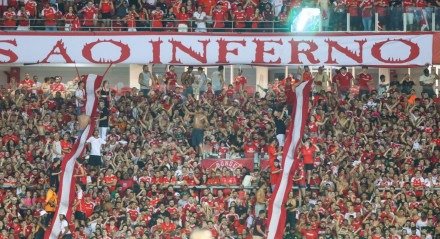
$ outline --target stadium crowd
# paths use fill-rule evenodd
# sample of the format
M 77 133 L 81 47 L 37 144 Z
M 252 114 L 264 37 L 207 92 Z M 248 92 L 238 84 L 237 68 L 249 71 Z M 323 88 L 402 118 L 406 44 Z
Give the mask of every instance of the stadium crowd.
M 380 30 L 403 30 L 403 18 L 407 25 L 406 30 L 440 30 L 440 25 L 437 20 L 433 29 L 432 19 L 440 19 L 440 1 L 436 0 L 322 0 L 315 1 L 303 0 L 293 0 L 289 1 L 279 0 L 166 0 L 82 0 L 76 1 L 64 0 L 54 1 L 28 0 L 22 1 L 8 0 L 2 2 L 0 10 L 3 20 L 2 30 L 13 30 L 80 31 L 174 31 L 185 32 L 192 31 L 199 32 L 214 31 L 239 32 L 248 31 L 279 32 L 290 31 L 290 25 L 298 18 L 310 17 L 310 12 L 301 15 L 302 8 L 315 8 L 321 10 L 308 28 L 318 30 L 318 25 L 317 21 L 321 21 L 323 31 L 341 31 L 348 30 L 361 31 L 373 31 L 376 24 Z M 350 29 L 347 29 L 347 13 L 349 13 Z M 378 22 L 373 16 L 378 13 Z
M 139 75 L 140 89 L 117 91 L 105 81 L 96 92 L 100 98 L 97 130 L 88 141 L 86 153 L 79 158 L 75 166 L 76 197 L 72 206 L 75 213 L 70 222 L 63 219 L 62 238 L 158 238 L 185 239 L 195 227 L 209 228 L 216 238 L 265 238 L 267 231 L 266 210 L 274 185 L 282 170 L 280 163 L 287 123 L 289 122 L 293 90 L 299 81 L 315 79 L 309 117 L 299 159 L 301 163 L 293 179 L 295 186 L 285 206 L 287 212 L 286 239 L 297 238 L 315 239 L 322 238 L 408 239 L 437 238 L 440 234 L 440 190 L 439 167 L 440 153 L 439 120 L 440 100 L 433 90 L 434 81 L 439 77 L 427 68 L 416 86 L 408 75 L 403 79 L 392 78 L 390 83 L 382 75 L 377 86 L 365 66 L 360 74 L 354 76 L 343 67 L 330 79 L 321 66 L 313 75 L 307 65 L 284 79 L 272 81 L 262 94 L 246 92 L 246 72 L 239 72 L 231 84 L 225 85 L 222 65 L 208 77 L 201 67 L 195 72 L 191 66 L 179 77 L 175 72 L 175 67 L 171 65 L 163 76 L 157 75 L 147 65 Z M 0 116 L 0 238 L 41 238 L 53 217 L 56 208 L 61 159 L 69 153 L 79 132 L 77 118 L 84 103 L 84 84 L 78 77 L 64 84 L 61 76 L 47 77 L 41 82 L 38 77 L 25 74 L 24 79 L 11 79 L 10 84 L 1 89 Z M 255 169 L 222 167 L 206 169 L 201 166 L 202 159 L 213 154 L 237 158 L 255 156 Z M 265 159 L 270 163 L 268 168 L 258 167 Z M 423 87 L 422 95 L 415 94 L 415 87 Z

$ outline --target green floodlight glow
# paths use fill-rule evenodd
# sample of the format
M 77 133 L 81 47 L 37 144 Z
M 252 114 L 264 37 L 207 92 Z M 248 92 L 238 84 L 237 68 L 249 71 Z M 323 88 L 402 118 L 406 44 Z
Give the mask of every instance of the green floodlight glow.
M 297 16 L 295 16 L 292 22 L 291 29 L 292 32 L 315 31 L 319 31 L 319 29 L 321 18 L 321 13 L 319 8 L 303 8 L 299 13 Z

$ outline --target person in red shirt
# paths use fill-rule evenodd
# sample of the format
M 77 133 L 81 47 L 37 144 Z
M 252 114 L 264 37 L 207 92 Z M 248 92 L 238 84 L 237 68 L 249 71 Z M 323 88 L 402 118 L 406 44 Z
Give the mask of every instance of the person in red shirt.
M 271 173 L 270 178 L 272 190 L 273 192 L 275 189 L 275 187 L 278 182 L 282 172 L 282 170 L 280 162 L 278 160 L 274 160 L 273 166 L 272 164 L 271 167 Z
M 4 22 L 3 23 L 3 29 L 8 30 L 15 30 L 16 26 L 16 17 L 17 17 L 15 12 L 13 8 L 14 7 L 8 7 L 8 9 L 7 11 L 3 13 Z
M 257 30 L 260 26 L 261 20 L 262 22 L 264 18 L 260 12 L 259 8 L 256 8 L 253 14 L 249 16 L 249 20 L 251 23 L 252 32 L 253 31 L 257 31 Z
M 304 66 L 304 68 L 303 69 L 299 68 L 298 72 L 302 72 L 301 76 L 303 81 L 308 81 L 313 79 L 313 76 L 311 72 L 310 73 L 310 69 L 309 66 Z
M 303 157 L 304 167 L 307 173 L 307 187 L 310 187 L 310 183 L 313 167 L 314 169 L 314 164 L 315 152 L 319 152 L 319 148 L 315 145 L 310 144 L 310 140 L 306 140 L 302 148 L 301 149 L 301 153 Z
M 176 18 L 178 21 L 178 32 L 188 32 L 188 28 L 189 24 L 190 16 L 187 12 L 187 8 L 185 6 L 181 6 L 179 10 L 181 10 L 176 14 Z
M 19 21 L 18 28 L 17 26 L 17 31 L 29 31 L 30 29 L 30 24 L 29 20 L 30 16 L 30 12 L 28 10 L 27 11 L 23 5 L 17 13 L 17 17 Z M 36 83 L 32 80 L 33 81 L 33 85 Z
M 244 153 L 246 158 L 252 158 L 254 157 L 254 153 L 258 152 L 257 151 L 257 147 L 252 141 L 248 141 L 244 146 L 243 150 L 244 148 Z
M 72 143 L 70 142 L 68 137 L 70 136 L 67 133 L 63 135 L 63 139 L 60 142 L 61 147 L 62 151 L 63 154 L 67 154 L 70 153 L 72 147 Z
M 95 26 L 95 22 L 97 17 L 98 10 L 93 4 L 93 2 L 89 1 L 85 7 L 78 12 L 83 14 L 83 25 L 86 31 L 92 31 Z
M 110 27 L 110 24 L 114 9 L 113 1 L 107 0 L 101 0 L 99 4 L 99 12 L 101 13 L 101 17 L 103 25 L 103 27 L 107 28 Z
M 48 31 L 55 31 L 57 30 L 56 26 L 57 22 L 56 23 L 57 15 L 57 10 L 56 12 L 55 8 L 51 7 L 49 3 L 46 3 L 46 4 L 41 13 L 41 16 L 44 18 L 45 22 L 45 30 Z
M 167 215 L 164 219 L 164 222 L 160 225 L 162 230 L 165 235 L 168 235 L 175 230 L 176 230 L 176 225 L 172 222 L 168 216 Z
M 35 84 L 35 82 L 32 78 L 31 80 L 29 73 L 25 73 L 25 77 L 24 78 L 21 82 L 20 84 L 20 88 L 21 88 L 27 91 L 31 91 L 31 90 Z
M 37 2 L 34 0 L 29 0 L 25 3 L 24 7 L 25 5 L 25 10 L 29 12 L 30 14 L 30 18 L 35 18 L 37 15 Z
M 55 82 L 50 85 L 50 89 L 53 94 L 56 95 L 57 92 L 61 93 L 62 96 L 65 92 L 65 87 L 63 83 L 61 83 L 61 78 L 62 77 L 58 76 L 55 78 Z
M 226 93 L 225 93 L 229 100 L 232 100 L 235 92 L 232 84 L 230 84 L 229 83 L 228 88 L 226 91 Z
M 359 87 L 359 96 L 362 97 L 365 95 L 368 97 L 371 89 L 373 88 L 372 86 L 373 80 L 372 76 L 368 73 L 368 68 L 367 66 L 363 66 L 362 68 L 362 72 L 361 73 L 357 75 L 357 79 Z
M 318 234 L 318 229 L 316 229 L 312 228 L 310 224 L 306 224 L 306 227 L 301 230 L 301 234 L 303 237 L 303 239 L 318 239 L 319 235 Z
M 353 78 L 353 75 L 349 72 L 347 72 L 347 68 L 345 66 L 340 69 L 339 73 L 337 73 L 333 79 L 333 84 L 336 91 L 339 95 L 341 98 L 341 96 L 345 98 L 348 96 L 351 86 Z
M 79 204 L 76 215 L 74 216 L 76 217 L 78 216 L 80 220 L 83 219 L 89 218 L 93 213 L 95 205 L 91 200 L 90 196 L 84 196 L 86 197 L 82 198 Z
M 378 24 L 380 29 L 382 30 L 386 30 L 386 26 L 388 25 L 388 12 L 389 0 L 374 0 L 375 12 L 378 13 Z
M 373 0 L 361 0 L 360 6 L 362 19 L 363 29 L 365 31 L 371 31 L 372 29 L 372 18 L 373 14 L 372 10 L 373 4 Z
M 154 31 L 160 31 L 163 27 L 163 25 L 162 20 L 164 16 L 164 13 L 161 9 L 159 5 L 157 5 L 155 10 L 151 11 L 152 21 L 151 25 L 153 30 L 154 28 Z
M 65 31 L 70 31 L 72 30 L 72 26 L 73 22 L 77 17 L 75 13 L 74 14 L 74 9 L 73 7 L 69 7 L 68 11 L 69 12 L 65 14 L 63 18 L 65 21 Z
M 165 82 L 167 91 L 174 91 L 177 83 L 177 75 L 175 71 L 175 67 L 173 65 L 169 65 L 171 66 L 168 66 L 168 69 L 165 74 Z
M 244 9 L 243 11 L 243 6 L 240 4 L 237 5 L 237 10 L 234 11 L 232 15 L 233 15 L 234 23 L 237 32 L 238 31 L 243 31 L 243 29 L 245 26 L 246 15 Z
M 211 15 L 214 23 L 213 24 L 214 31 L 220 31 L 225 28 L 225 22 L 227 14 L 222 8 L 222 4 L 220 3 L 218 3 L 214 9 L 212 11 Z
M 115 190 L 116 188 L 117 181 L 117 177 L 112 173 L 112 169 L 108 169 L 103 179 L 103 185 L 109 187 L 109 191 L 111 192 Z
M 350 15 L 350 24 L 351 30 L 356 31 L 360 30 L 360 26 L 361 20 L 360 22 L 359 5 L 360 1 L 363 1 L 361 0 L 346 0 L 347 10 L 347 11 Z
M 139 14 L 137 13 L 134 4 L 129 12 L 125 17 L 126 24 L 127 26 L 127 31 L 131 32 L 135 32 L 137 31 L 136 26 L 136 19 L 139 18 Z

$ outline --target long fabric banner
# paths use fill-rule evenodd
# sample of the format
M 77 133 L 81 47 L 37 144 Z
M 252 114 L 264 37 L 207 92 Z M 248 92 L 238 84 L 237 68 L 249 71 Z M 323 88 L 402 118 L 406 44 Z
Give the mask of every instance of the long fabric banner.
M 297 149 L 302 139 L 308 115 L 309 105 L 309 97 L 311 90 L 312 81 L 304 81 L 296 87 L 291 118 L 289 126 L 286 132 L 286 141 L 283 149 L 282 166 L 282 174 L 277 184 L 269 202 L 268 216 L 269 224 L 268 228 L 267 239 L 278 239 L 283 237 L 286 221 L 286 211 L 285 207 L 288 195 L 292 189 L 293 183 L 293 177 L 299 165 Z
M 420 66 L 433 62 L 434 55 L 438 55 L 438 50 L 434 43 L 434 33 L 355 33 L 285 34 L 229 34 L 167 33 L 121 32 L 106 33 L 66 32 L 58 33 L 36 32 L 20 32 L 8 33 L 2 32 L 0 36 L 0 63 L 6 64 L 17 63 L 74 63 L 97 64 L 119 63 L 136 64 L 210 65 L 227 64 L 278 65 L 323 65 L 346 66 L 357 65 L 380 66 Z
M 74 177 L 74 172 L 76 160 L 82 153 L 85 148 L 86 140 L 93 135 L 95 128 L 95 120 L 93 120 L 98 114 L 97 110 L 98 102 L 97 96 L 95 94 L 96 89 L 98 89 L 104 77 L 90 74 L 86 78 L 85 90 L 86 94 L 85 111 L 85 115 L 90 116 L 92 119 L 78 139 L 76 141 L 72 148 L 71 152 L 63 158 L 61 169 L 62 169 L 61 180 L 58 191 L 58 201 L 59 203 L 50 226 L 45 233 L 45 239 L 57 239 L 61 231 L 61 222 L 58 215 L 62 214 L 66 216 L 68 222 L 71 222 L 72 212 L 73 214 L 71 206 L 75 197 L 75 187 L 76 185 Z

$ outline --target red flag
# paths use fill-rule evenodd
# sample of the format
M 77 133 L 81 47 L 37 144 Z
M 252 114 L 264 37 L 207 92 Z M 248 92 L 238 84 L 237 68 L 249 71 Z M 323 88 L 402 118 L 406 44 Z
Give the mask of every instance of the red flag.
M 299 162 L 297 159 L 297 150 L 303 137 L 305 125 L 308 117 L 309 103 L 312 81 L 304 81 L 296 87 L 293 99 L 293 106 L 290 124 L 286 133 L 286 139 L 283 151 L 282 166 L 283 171 L 269 202 L 268 215 L 269 224 L 268 229 L 268 239 L 276 239 L 283 238 L 286 221 L 286 211 L 285 206 L 288 196 L 292 189 L 293 185 L 293 177 L 298 167 Z
M 58 190 L 58 201 L 59 203 L 50 226 L 45 232 L 45 239 L 57 239 L 60 233 L 60 224 L 59 215 L 62 214 L 66 216 L 68 222 L 71 222 L 72 213 L 72 209 L 71 207 L 75 198 L 75 186 L 74 171 L 76 159 L 81 155 L 85 148 L 86 140 L 93 135 L 95 128 L 95 121 L 91 119 L 89 125 L 84 129 L 83 133 L 79 136 L 74 144 L 70 153 L 64 156 L 61 167 L 62 172 L 61 179 Z M 85 104 L 85 115 L 89 116 L 93 118 L 97 116 L 98 113 L 97 108 L 99 102 L 95 92 L 101 84 L 103 77 L 91 74 L 85 78 L 86 103 Z

